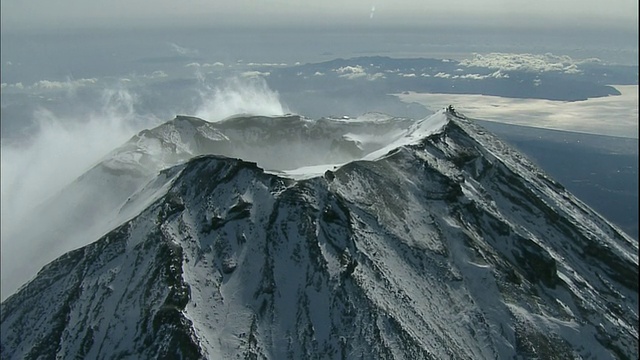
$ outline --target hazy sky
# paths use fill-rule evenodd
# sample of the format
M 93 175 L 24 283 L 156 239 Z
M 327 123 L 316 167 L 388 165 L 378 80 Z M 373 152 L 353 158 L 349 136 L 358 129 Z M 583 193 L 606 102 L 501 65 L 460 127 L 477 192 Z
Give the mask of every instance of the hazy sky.
M 229 1 L 197 0 L 159 0 L 150 2 L 146 0 L 1 0 L 2 29 L 29 28 L 34 27 L 123 26 L 156 24 L 160 26 L 193 24 L 220 25 L 287 25 L 314 24 L 319 26 L 336 24 L 419 25 L 438 24 L 450 22 L 458 26 L 461 19 L 482 24 L 554 25 L 579 26 L 605 25 L 633 29 L 638 27 L 638 2 L 634 0 L 472 0 L 450 0 L 446 1 L 424 0 L 348 0 L 297 1 L 293 0 L 239 0 Z

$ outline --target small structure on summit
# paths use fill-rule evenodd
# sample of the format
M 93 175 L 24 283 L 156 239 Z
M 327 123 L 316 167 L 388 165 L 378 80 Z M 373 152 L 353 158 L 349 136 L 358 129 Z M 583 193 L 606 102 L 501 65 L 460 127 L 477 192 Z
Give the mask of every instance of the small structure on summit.
M 458 113 L 456 111 L 453 107 L 452 105 L 448 105 L 445 109 L 446 113 L 450 114 L 458 118 L 462 119 L 466 119 L 466 117 L 465 116 Z

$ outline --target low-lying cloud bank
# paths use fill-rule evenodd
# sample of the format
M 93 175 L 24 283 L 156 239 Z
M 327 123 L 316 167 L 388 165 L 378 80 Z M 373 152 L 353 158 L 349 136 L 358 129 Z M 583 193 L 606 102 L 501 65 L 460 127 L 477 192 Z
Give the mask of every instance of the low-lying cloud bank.
M 484 95 L 411 93 L 398 95 L 402 101 L 419 103 L 430 109 L 438 109 L 453 104 L 456 109 L 470 117 L 490 121 L 519 125 L 621 137 L 638 138 L 638 85 L 616 85 L 615 87 L 622 95 L 587 99 L 589 100 L 572 102 L 535 99 L 518 99 Z
M 582 72 L 577 66 L 586 63 L 600 63 L 600 59 L 594 58 L 579 60 L 575 60 L 566 55 L 555 55 L 550 53 L 542 54 L 534 54 L 494 53 L 486 54 L 474 54 L 472 58 L 460 61 L 460 65 L 468 67 L 480 67 L 505 71 L 544 72 L 560 72 L 568 74 L 574 74 Z

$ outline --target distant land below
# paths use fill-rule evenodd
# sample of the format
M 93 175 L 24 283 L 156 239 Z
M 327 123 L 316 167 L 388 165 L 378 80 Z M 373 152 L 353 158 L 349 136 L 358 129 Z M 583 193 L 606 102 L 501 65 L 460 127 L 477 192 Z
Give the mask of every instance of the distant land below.
M 635 239 L 639 238 L 638 224 L 639 212 L 638 202 L 639 198 L 638 191 L 638 139 L 616 137 L 538 128 L 479 120 L 475 121 L 516 148 L 585 203 L 618 226 Z
M 331 60 L 324 62 L 275 68 L 270 67 L 256 68 L 268 74 L 269 85 L 278 90 L 286 92 L 316 90 L 321 88 L 329 92 L 329 88 L 338 93 L 346 93 L 356 88 L 367 93 L 397 93 L 404 92 L 454 94 L 478 94 L 511 98 L 542 99 L 564 101 L 576 101 L 622 94 L 609 84 L 628 85 L 638 85 L 637 66 L 607 65 L 595 60 L 576 61 L 570 58 L 548 54 L 543 55 L 521 54 L 493 54 L 476 55 L 466 60 L 419 58 L 394 58 L 378 56 Z

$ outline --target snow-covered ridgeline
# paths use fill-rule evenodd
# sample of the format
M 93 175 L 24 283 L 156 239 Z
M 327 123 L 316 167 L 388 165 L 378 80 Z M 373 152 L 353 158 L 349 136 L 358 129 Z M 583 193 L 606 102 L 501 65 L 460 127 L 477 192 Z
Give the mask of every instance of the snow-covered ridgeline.
M 391 147 L 370 158 L 353 161 L 319 175 L 297 180 L 262 170 L 259 164 L 218 156 L 200 156 L 167 171 L 130 197 L 122 211 L 133 218 L 95 243 L 67 255 L 47 266 L 36 279 L 2 304 L 2 357 L 11 358 L 52 352 L 62 357 L 83 356 L 245 358 L 500 358 L 525 357 L 594 358 L 638 357 L 637 245 L 517 153 L 470 122 L 443 112 L 395 131 Z M 266 135 L 253 129 L 256 143 Z M 235 130 L 219 131 L 226 137 Z

